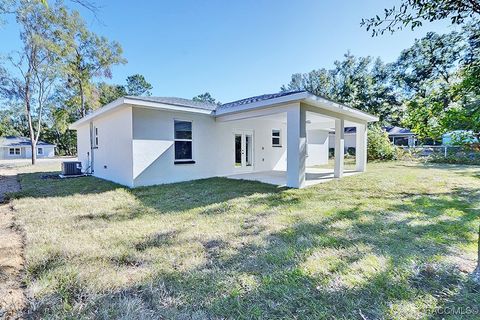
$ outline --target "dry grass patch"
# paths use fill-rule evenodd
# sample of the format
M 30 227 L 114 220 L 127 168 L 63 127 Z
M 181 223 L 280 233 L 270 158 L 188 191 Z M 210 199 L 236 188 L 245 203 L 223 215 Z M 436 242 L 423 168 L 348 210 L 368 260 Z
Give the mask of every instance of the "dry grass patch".
M 216 178 L 198 181 L 130 190 L 114 184 L 90 177 L 68 180 L 40 179 L 46 173 L 30 173 L 21 176 L 23 190 L 15 196 L 13 204 L 27 235 L 27 283 L 30 302 L 28 314 L 35 317 L 114 318 L 286 318 L 388 318 L 403 319 L 435 316 L 435 309 L 454 305 L 465 308 L 478 306 L 480 288 L 470 281 L 466 271 L 473 271 L 475 260 L 475 231 L 479 222 L 480 184 L 478 167 L 397 163 L 372 163 L 367 173 L 301 190 L 282 189 L 259 183 Z

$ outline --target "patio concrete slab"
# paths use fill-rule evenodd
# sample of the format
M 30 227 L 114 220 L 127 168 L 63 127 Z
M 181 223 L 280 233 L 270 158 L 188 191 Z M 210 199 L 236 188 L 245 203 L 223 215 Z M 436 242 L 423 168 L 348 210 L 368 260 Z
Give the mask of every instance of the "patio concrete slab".
M 286 171 L 278 170 L 273 170 L 271 171 L 251 172 L 232 175 L 227 176 L 227 178 L 242 180 L 246 180 L 257 181 L 269 184 L 277 185 L 282 187 L 286 186 L 287 178 Z M 306 168 L 306 178 L 305 185 L 306 187 L 329 181 L 335 179 L 333 169 L 315 168 Z M 344 177 L 360 173 L 360 172 L 353 170 L 344 170 Z

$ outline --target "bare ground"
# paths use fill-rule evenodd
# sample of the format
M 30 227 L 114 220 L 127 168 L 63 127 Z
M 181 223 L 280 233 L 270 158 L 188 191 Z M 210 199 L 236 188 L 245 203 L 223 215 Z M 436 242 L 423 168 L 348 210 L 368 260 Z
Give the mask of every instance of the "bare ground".
M 21 279 L 24 266 L 24 258 L 23 254 L 24 250 L 24 240 L 22 231 L 16 227 L 13 209 L 6 201 L 5 197 L 6 193 L 18 191 L 19 185 L 17 178 L 17 172 L 16 168 L 0 166 L 0 319 L 19 319 L 25 306 L 25 296 Z

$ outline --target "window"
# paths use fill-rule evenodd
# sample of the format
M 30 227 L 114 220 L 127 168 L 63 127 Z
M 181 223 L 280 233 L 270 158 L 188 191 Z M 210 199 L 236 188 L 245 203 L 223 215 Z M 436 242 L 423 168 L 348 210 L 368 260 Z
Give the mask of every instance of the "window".
M 9 155 L 19 155 L 21 154 L 20 149 L 21 148 L 9 148 Z
M 278 129 L 273 129 L 272 132 L 272 146 L 275 147 L 281 147 L 281 131 Z
M 37 148 L 37 155 L 43 155 L 43 148 Z
M 174 120 L 174 143 L 175 163 L 192 163 L 193 158 L 192 147 L 192 122 L 188 121 Z
M 96 127 L 94 127 L 94 147 L 98 147 L 98 141 L 99 143 L 98 134 L 98 128 Z

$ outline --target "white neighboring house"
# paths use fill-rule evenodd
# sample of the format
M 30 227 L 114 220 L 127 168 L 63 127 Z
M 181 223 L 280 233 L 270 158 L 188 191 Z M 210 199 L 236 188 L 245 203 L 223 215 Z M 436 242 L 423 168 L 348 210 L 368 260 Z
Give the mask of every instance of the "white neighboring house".
M 32 154 L 31 141 L 29 138 L 14 136 L 8 136 L 6 137 L 0 137 L 0 159 L 6 160 L 11 159 L 30 159 Z M 42 141 L 38 141 L 36 148 L 36 152 L 37 158 L 51 158 L 55 156 L 55 145 Z
M 303 91 L 291 91 L 252 97 L 221 105 L 217 105 L 178 98 L 152 97 L 122 97 L 101 108 L 72 124 L 69 128 L 77 130 L 78 158 L 84 169 L 97 177 L 113 181 L 131 187 L 169 183 L 220 176 L 226 176 L 257 173 L 277 177 L 276 184 L 299 188 L 309 185 L 308 181 L 316 177 L 308 172 L 311 166 L 325 164 L 328 160 L 328 134 L 334 127 L 335 133 L 336 163 L 334 173 L 336 178 L 343 175 L 344 126 L 355 126 L 357 130 L 357 143 L 360 147 L 357 156 L 356 170 L 361 172 L 366 170 L 367 123 L 379 118 L 349 107 Z

